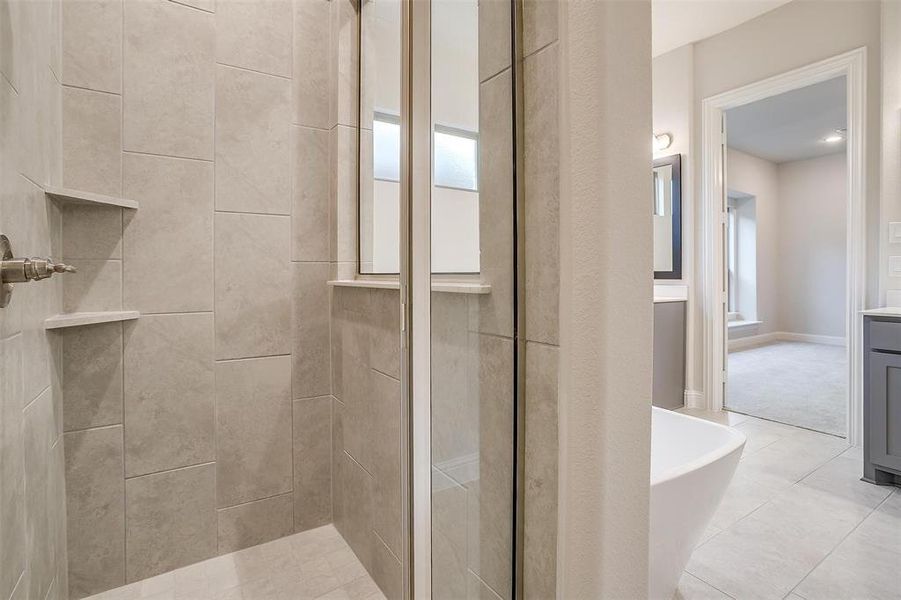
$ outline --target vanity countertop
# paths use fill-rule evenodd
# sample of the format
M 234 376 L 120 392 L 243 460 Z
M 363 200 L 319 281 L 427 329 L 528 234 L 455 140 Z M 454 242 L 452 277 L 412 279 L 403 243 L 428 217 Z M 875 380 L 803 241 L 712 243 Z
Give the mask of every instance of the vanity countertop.
M 897 317 L 901 318 L 901 307 L 884 307 L 878 308 L 865 310 L 861 311 L 861 314 L 867 316 L 878 316 Z
M 688 300 L 688 286 L 682 283 L 672 284 L 662 284 L 654 282 L 654 303 L 671 302 L 683 302 Z

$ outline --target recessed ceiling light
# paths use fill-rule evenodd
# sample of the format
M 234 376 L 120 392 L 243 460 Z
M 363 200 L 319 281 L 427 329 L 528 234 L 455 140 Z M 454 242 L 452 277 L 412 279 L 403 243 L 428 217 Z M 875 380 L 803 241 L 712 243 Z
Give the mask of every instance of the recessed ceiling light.
M 837 143 L 843 141 L 845 138 L 846 129 L 835 129 L 834 132 L 822 139 L 823 142 L 828 143 Z

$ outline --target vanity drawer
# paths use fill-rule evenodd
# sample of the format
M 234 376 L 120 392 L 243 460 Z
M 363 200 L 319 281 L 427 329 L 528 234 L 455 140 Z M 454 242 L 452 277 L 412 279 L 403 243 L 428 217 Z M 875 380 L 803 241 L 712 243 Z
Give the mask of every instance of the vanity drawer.
M 893 321 L 887 321 L 869 320 L 868 327 L 869 347 L 874 350 L 901 351 L 901 322 Z

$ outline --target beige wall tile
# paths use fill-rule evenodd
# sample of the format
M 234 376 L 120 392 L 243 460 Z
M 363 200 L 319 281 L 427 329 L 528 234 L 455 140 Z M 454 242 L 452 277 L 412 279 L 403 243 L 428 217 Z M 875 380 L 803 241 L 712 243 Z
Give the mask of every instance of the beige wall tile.
M 216 46 L 217 62 L 269 74 L 290 77 L 292 73 L 292 0 L 259 0 L 252 2 L 241 0 L 218 0 L 216 8 Z
M 72 259 L 68 262 L 76 267 L 78 272 L 64 281 L 64 290 L 63 307 L 65 312 L 99 311 L 122 310 L 122 260 L 80 260 Z
M 331 503 L 332 474 L 331 470 L 332 434 L 331 404 L 332 400 L 330 396 L 319 397 L 293 401 L 293 410 L 294 531 L 303 531 L 329 523 L 332 519 Z
M 292 217 L 292 260 L 301 261 L 326 261 L 330 260 L 329 245 L 330 233 L 329 210 L 329 132 L 322 130 L 296 126 L 291 128 L 292 133 L 294 173 L 292 185 L 293 208 Z M 324 0 L 309 0 L 324 3 Z
M 126 153 L 125 158 L 125 196 L 140 202 L 140 210 L 125 213 L 124 243 L 124 306 L 145 312 L 187 312 L 213 310 L 213 164 L 207 162 Z
M 26 571 L 29 592 L 33 597 L 44 598 L 49 590 L 56 571 L 55 545 L 51 542 L 54 533 L 51 529 L 52 521 L 52 507 L 49 493 L 51 448 L 56 438 L 56 431 L 53 419 L 52 390 L 48 388 L 24 409 L 24 459 L 25 481 L 25 546 L 28 567 Z
M 122 235 L 122 210 L 108 207 L 72 204 L 62 207 L 62 256 L 67 259 L 117 259 L 122 257 L 121 247 Z
M 471 296 L 460 294 L 432 293 L 431 308 L 431 403 L 432 418 L 431 439 L 432 464 L 457 462 L 462 458 L 477 455 L 479 446 L 478 334 L 470 332 L 469 319 L 473 304 L 479 302 Z
M 122 44 L 123 0 L 62 0 L 62 84 L 115 93 L 121 93 L 122 71 Z
M 226 66 L 218 65 L 216 73 L 216 210 L 277 214 L 291 214 L 290 82 L 286 79 Z M 241 3 L 248 6 L 252 3 Z
M 289 217 L 216 213 L 215 218 L 215 299 L 216 321 L 216 358 L 223 359 L 286 354 L 291 353 L 291 310 L 290 287 L 285 283 L 289 275 Z
M 511 9 L 509 0 L 484 0 L 479 3 L 479 52 L 479 80 L 483 82 L 496 75 L 501 71 L 511 66 L 512 62 L 511 39 Z
M 339 452 L 336 457 L 334 475 L 335 479 L 334 524 L 364 566 L 371 569 L 373 544 L 372 521 L 372 478 L 362 467 L 347 454 Z
M 29 239 L 31 226 L 31 216 L 30 212 L 32 196 L 30 194 L 32 184 L 17 172 L 14 167 L 7 171 L 3 171 L 2 175 L 9 177 L 6 184 L 0 190 L 0 214 L 3 220 L 3 232 L 10 239 L 14 252 L 21 253 L 20 244 L 30 245 Z M 18 293 L 21 289 L 16 290 L 17 301 L 12 302 L 0 312 L 0 339 L 4 339 L 22 331 L 22 319 L 23 305 L 18 299 Z M 3 148 L 5 156 L 14 157 L 15 141 L 7 147 Z M 0 113 L 4 109 L 0 105 Z M 4 162 L 9 161 L 0 161 L 0 166 Z M 4 82 L 0 81 L 0 88 Z
M 480 296 L 478 331 L 512 337 L 513 323 L 512 307 L 513 301 L 513 161 L 511 140 L 513 135 L 512 118 L 512 75 L 509 69 L 480 85 L 480 150 L 479 154 L 480 190 L 479 196 L 480 258 L 482 279 L 492 286 L 491 294 Z M 495 0 L 485 6 L 494 6 Z
M 123 413 L 123 358 L 122 323 L 108 323 L 85 327 L 73 328 L 62 332 L 63 395 L 64 399 L 64 430 L 69 431 L 122 423 Z
M 66 471 L 64 446 L 61 434 L 51 449 L 50 482 L 48 493 L 51 504 L 51 534 L 49 542 L 53 545 L 53 552 L 55 559 L 55 566 L 53 586 L 50 597 L 55 597 L 59 600 L 67 598 L 68 580 L 67 525 L 67 508 L 65 475 Z
M 479 456 L 478 533 L 479 555 L 477 573 L 491 588 L 508 596 L 511 589 L 512 573 L 509 557 L 512 551 L 512 525 L 513 437 L 514 416 L 513 411 L 513 357 L 514 349 L 512 340 L 488 335 L 481 335 L 479 344 L 480 446 Z
M 294 66 L 293 91 L 294 123 L 324 129 L 329 128 L 331 124 L 329 120 L 329 63 L 330 41 L 329 12 L 330 2 L 326 0 L 295 0 L 294 4 Z
M 44 319 L 62 311 L 62 277 L 29 285 L 19 285 L 15 292 L 15 302 L 21 304 L 24 384 L 25 395 L 22 401 L 29 402 L 47 387 L 53 384 L 57 374 L 50 342 L 54 338 L 48 337 L 43 325 Z M 59 256 L 58 235 L 59 228 L 58 211 L 46 197 L 41 189 L 29 182 L 26 196 L 28 225 L 26 235 L 20 247 L 29 249 L 28 255 Z
M 558 343 L 559 281 L 559 162 L 557 93 L 556 72 L 558 68 L 558 47 L 554 44 L 525 59 L 524 74 L 524 136 L 526 140 L 524 151 L 525 191 L 525 235 L 527 241 L 525 251 L 526 333 L 527 339 L 553 344 Z
M 547 516 L 557 514 L 557 399 L 558 347 L 528 342 L 526 346 L 526 413 L 524 517 L 524 586 L 526 597 L 537 600 L 554 596 L 556 588 L 556 558 L 557 536 L 556 520 Z
M 522 22 L 523 54 L 527 56 L 556 40 L 558 36 L 557 19 L 558 2 L 551 0 L 524 0 L 522 7 Z
M 332 58 L 330 79 L 332 87 L 330 117 L 331 124 L 338 124 L 353 127 L 359 122 L 358 104 L 359 76 L 359 18 L 354 0 L 339 0 L 331 2 L 331 36 Z
M 213 156 L 214 111 L 214 16 L 196 9 L 163 0 L 125 2 L 124 91 L 124 150 L 211 160 Z
M 0 411 L 0 595 L 5 596 L 11 594 L 18 578 L 25 568 L 25 489 L 23 447 L 23 415 L 22 346 L 21 335 L 0 341 Z
M 221 362 L 216 364 L 217 463 L 217 506 L 226 507 L 291 491 L 292 478 L 291 361 L 289 356 L 280 356 Z
M 372 321 L 370 340 L 370 367 L 395 379 L 400 378 L 400 296 L 398 290 L 381 290 L 373 289 L 370 294 L 369 316 Z
M 213 464 L 205 464 L 126 480 L 126 575 L 129 582 L 136 581 L 215 556 L 217 551 L 217 520 L 215 504 L 215 468 Z
M 368 437 L 368 452 L 371 456 L 373 483 L 373 529 L 396 556 L 402 555 L 403 525 L 401 510 L 401 458 L 400 409 L 401 393 L 400 382 L 377 372 L 372 372 L 370 396 L 369 425 L 365 430 Z
M 371 573 L 374 580 L 388 600 L 401 600 L 403 596 L 403 571 L 401 563 L 379 536 L 374 534 L 372 538 L 372 560 Z
M 4 27 L 0 27 L 0 72 L 13 86 L 18 85 L 17 58 L 21 45 L 14 33 L 14 25 L 20 22 L 22 5 L 14 0 L 1 0 L 0 5 L 0 13 Z
M 292 303 L 293 307 L 293 340 L 294 344 L 293 357 L 293 398 L 306 398 L 330 394 L 330 363 L 329 340 L 330 331 L 329 290 L 327 283 L 329 275 L 329 263 L 292 263 L 293 281 Z
M 179 4 L 192 7 L 208 12 L 215 12 L 215 0 L 177 0 Z M 171 0 L 172 1 L 177 1 L 175 0 Z
M 331 192 L 334 208 L 333 215 L 336 260 L 354 262 L 358 260 L 358 215 L 357 172 L 357 137 L 356 130 L 349 127 L 339 126 L 331 130 L 331 165 L 333 182 Z
M 432 468 L 432 563 L 433 599 L 438 600 L 454 600 L 467 597 L 466 587 L 467 567 L 466 546 L 467 526 L 467 506 L 466 499 L 467 491 L 438 469 Z
M 125 481 L 122 475 L 124 465 L 122 425 L 116 425 L 83 431 L 66 433 L 64 437 L 65 449 L 67 523 L 69 573 L 69 595 L 73 598 L 80 598 L 125 584 Z
M 214 460 L 214 390 L 212 313 L 144 316 L 139 320 L 125 325 L 125 430 L 126 475 L 130 477 Z
M 121 96 L 68 87 L 64 87 L 62 93 L 62 135 L 63 151 L 62 155 L 63 185 L 69 188 L 120 197 L 122 189 L 122 109 Z
M 218 510 L 218 552 L 222 554 L 261 544 L 293 533 L 293 496 L 291 492 L 284 494 L 231 507 Z

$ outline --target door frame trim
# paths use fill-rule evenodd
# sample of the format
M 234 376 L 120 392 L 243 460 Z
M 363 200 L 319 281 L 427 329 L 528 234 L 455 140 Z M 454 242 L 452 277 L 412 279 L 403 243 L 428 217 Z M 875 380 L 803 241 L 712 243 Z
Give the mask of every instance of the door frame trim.
M 725 142 L 722 120 L 725 110 L 844 75 L 846 79 L 848 122 L 847 145 L 847 226 L 846 331 L 849 370 L 848 377 L 847 435 L 850 445 L 860 445 L 862 438 L 863 403 L 862 320 L 858 314 L 864 308 L 866 289 L 866 75 L 867 55 L 866 46 L 704 99 L 701 106 L 701 276 L 700 287 L 702 303 L 704 378 L 708 410 L 723 410 L 724 398 L 726 332 L 723 311 L 723 287 L 724 243 L 721 232 L 726 167 L 721 150 Z

